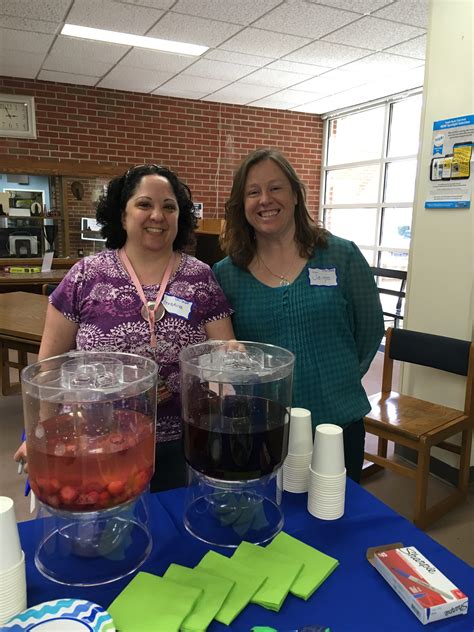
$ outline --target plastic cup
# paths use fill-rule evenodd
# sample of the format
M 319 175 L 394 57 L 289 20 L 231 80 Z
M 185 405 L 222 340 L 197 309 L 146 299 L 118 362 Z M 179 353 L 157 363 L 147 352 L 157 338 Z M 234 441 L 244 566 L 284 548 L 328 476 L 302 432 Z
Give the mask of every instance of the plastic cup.
M 309 410 L 302 408 L 292 408 L 291 413 L 289 433 L 288 454 L 293 455 L 305 455 L 311 453 L 313 440 L 311 414 Z
M 12 582 L 16 581 L 17 577 L 21 576 L 24 572 L 25 562 L 25 558 L 23 550 L 21 553 L 21 558 L 20 562 L 13 566 L 9 569 L 5 571 L 0 572 L 0 595 L 3 594 L 4 587 L 11 586 Z
M 0 577 L 0 626 L 7 622 L 14 616 L 26 609 L 26 585 L 25 562 L 24 554 L 22 551 L 22 561 L 14 567 L 14 571 L 3 573 Z
M 343 437 L 343 432 L 341 427 L 331 424 L 321 424 L 316 427 L 311 465 L 311 469 L 316 473 L 327 476 L 333 476 L 343 474 L 345 467 Z
M 14 509 L 14 503 L 11 498 L 4 496 L 0 496 L 0 573 L 6 571 L 17 565 L 22 559 L 22 553 L 16 519 Z

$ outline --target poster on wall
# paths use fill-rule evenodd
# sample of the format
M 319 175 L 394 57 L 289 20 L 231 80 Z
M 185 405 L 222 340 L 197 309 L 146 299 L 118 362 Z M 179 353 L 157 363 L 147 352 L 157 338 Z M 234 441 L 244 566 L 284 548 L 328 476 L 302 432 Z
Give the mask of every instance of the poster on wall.
M 433 126 L 432 151 L 429 170 L 430 183 L 425 209 L 435 209 L 439 208 L 448 209 L 470 208 L 473 179 L 473 152 L 474 130 L 474 114 L 436 121 Z

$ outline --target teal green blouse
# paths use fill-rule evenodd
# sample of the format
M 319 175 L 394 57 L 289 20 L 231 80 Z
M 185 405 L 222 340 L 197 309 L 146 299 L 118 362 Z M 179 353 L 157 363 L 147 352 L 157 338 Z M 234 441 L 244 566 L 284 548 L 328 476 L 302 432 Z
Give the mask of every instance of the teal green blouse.
M 308 408 L 312 414 L 313 426 L 322 423 L 333 423 L 343 426 L 360 419 L 371 409 L 361 382 L 378 348 L 384 332 L 383 316 L 377 288 L 370 268 L 357 246 L 352 242 L 330 235 L 327 249 L 318 249 L 295 281 L 289 286 L 273 288 L 266 286 L 247 271 L 235 266 L 228 257 L 216 264 L 213 269 L 219 283 L 235 311 L 232 318 L 236 339 L 274 344 L 290 350 L 296 355 L 293 388 L 293 406 Z

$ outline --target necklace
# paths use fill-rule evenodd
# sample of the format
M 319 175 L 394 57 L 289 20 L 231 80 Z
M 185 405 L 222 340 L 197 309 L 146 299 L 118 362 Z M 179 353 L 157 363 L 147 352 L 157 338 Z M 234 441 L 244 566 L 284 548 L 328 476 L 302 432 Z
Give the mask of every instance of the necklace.
M 174 251 L 170 257 L 167 266 L 162 278 L 157 296 L 154 301 L 147 301 L 142 286 L 134 269 L 123 247 L 119 251 L 119 256 L 125 267 L 138 293 L 143 304 L 140 312 L 142 317 L 149 322 L 150 336 L 150 344 L 152 348 L 156 348 L 157 344 L 155 332 L 155 322 L 160 321 L 163 317 L 165 313 L 165 309 L 161 303 L 167 285 L 170 278 L 175 257 Z
M 293 266 L 294 260 L 292 262 L 290 266 L 286 272 L 282 275 L 274 273 L 265 263 L 261 257 L 257 253 L 257 259 L 273 277 L 280 279 L 279 286 L 283 287 L 284 286 L 289 286 L 291 282 L 287 277 Z

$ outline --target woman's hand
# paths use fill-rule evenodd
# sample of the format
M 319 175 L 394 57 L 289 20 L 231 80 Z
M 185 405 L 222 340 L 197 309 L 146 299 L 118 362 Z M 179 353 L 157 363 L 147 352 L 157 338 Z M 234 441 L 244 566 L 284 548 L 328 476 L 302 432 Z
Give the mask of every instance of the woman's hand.
M 27 457 L 27 453 L 26 442 L 24 441 L 15 453 L 13 457 L 16 462 L 21 462 L 21 460 L 24 464 L 24 472 L 28 472 Z
M 225 345 L 226 351 L 236 351 L 244 353 L 246 350 L 245 345 L 244 345 L 237 340 L 235 339 L 229 339 L 226 343 Z

